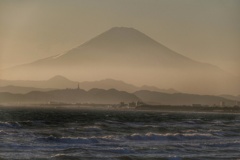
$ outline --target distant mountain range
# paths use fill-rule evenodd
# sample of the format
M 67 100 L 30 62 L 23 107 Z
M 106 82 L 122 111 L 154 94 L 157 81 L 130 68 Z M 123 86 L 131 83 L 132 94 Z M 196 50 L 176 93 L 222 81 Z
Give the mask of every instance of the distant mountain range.
M 239 94 L 239 77 L 235 77 L 215 66 L 209 64 L 196 61 L 182 55 L 168 48 L 136 29 L 123 27 L 115 27 L 97 36 L 83 44 L 66 52 L 65 54 L 49 57 L 27 64 L 14 67 L 10 69 L 4 70 L 4 77 L 11 79 L 43 79 L 57 74 L 67 76 L 67 77 L 88 80 L 96 80 L 109 78 L 114 79 L 119 79 L 134 84 L 148 84 L 162 88 L 172 88 L 190 93 L 211 94 L 220 94 L 224 93 Z M 54 88 L 59 84 L 55 84 L 55 85 L 47 87 Z
M 220 105 L 221 102 L 225 103 L 225 105 L 233 106 L 236 104 L 236 100 L 229 100 L 229 99 L 218 96 L 206 95 L 186 94 L 184 93 L 175 93 L 171 94 L 158 92 L 142 90 L 143 91 L 138 91 L 134 93 L 136 96 L 144 102 L 148 104 L 157 105 L 161 104 L 162 105 L 190 105 L 194 104 L 209 105 Z
M 53 101 L 71 103 L 75 103 L 79 102 L 84 103 L 102 103 L 106 104 L 111 103 L 118 103 L 122 101 L 127 102 L 135 101 L 137 100 L 142 101 L 148 104 L 163 105 L 190 105 L 194 104 L 211 105 L 215 104 L 218 105 L 222 102 L 232 106 L 237 102 L 235 101 L 240 101 L 240 96 L 224 95 L 216 96 L 191 94 L 181 93 L 173 89 L 160 89 L 156 87 L 152 86 L 146 86 L 139 87 L 126 83 L 122 81 L 110 79 L 106 79 L 98 81 L 86 82 L 88 81 L 82 82 L 72 81 L 62 76 L 57 75 L 53 77 L 48 80 L 38 81 L 18 81 L 0 80 L 0 103 L 6 102 L 15 102 L 44 103 L 49 101 Z M 78 91 L 78 85 L 80 89 Z
M 0 92 L 7 92 L 12 93 L 23 94 L 28 93 L 34 91 L 47 91 L 54 90 L 56 89 L 44 88 L 39 88 L 29 87 L 25 87 L 17 86 L 10 85 L 6 86 L 0 87 Z
M 119 91 L 115 89 L 103 90 L 105 89 L 92 89 L 87 91 L 80 89 L 59 89 L 61 90 L 44 91 L 46 92 L 40 91 L 34 91 L 24 94 L 17 94 L 5 92 L 0 92 L 0 103 L 45 103 L 49 102 L 66 103 L 83 103 L 106 104 L 118 104 L 121 102 L 129 103 L 132 102 L 141 101 L 147 104 L 156 105 L 190 105 L 194 104 L 207 105 L 218 105 L 223 102 L 226 106 L 233 106 L 236 104 L 236 100 L 231 100 L 221 97 L 217 96 L 203 95 L 187 94 L 181 93 L 171 93 L 173 94 L 159 92 L 142 90 L 143 91 L 137 91 L 133 93 L 129 93 L 124 91 Z
M 39 88 L 50 88 L 59 89 L 72 88 L 76 88 L 78 84 L 78 82 L 76 81 L 72 81 L 62 76 L 55 76 L 47 80 L 31 81 L 33 80 L 0 80 L 0 89 L 3 90 L 3 88 L 1 87 L 12 86 L 25 87 L 38 88 L 37 90 L 39 90 Z M 14 93 L 17 93 L 17 89 L 16 92 Z
M 51 78 L 48 80 L 40 81 L 14 80 L 16 81 L 4 80 L 0 80 L 0 92 L 21 93 L 27 93 L 31 91 L 47 91 L 56 89 L 77 88 L 79 84 L 80 89 L 89 90 L 95 88 L 108 90 L 111 89 L 116 89 L 120 91 L 124 91 L 132 93 L 133 92 L 140 90 L 146 90 L 162 92 L 167 93 L 174 93 L 179 92 L 173 89 L 162 89 L 156 88 L 158 87 L 143 85 L 145 86 L 139 87 L 135 86 L 131 84 L 126 83 L 122 81 L 110 79 L 106 79 L 98 81 L 88 81 L 82 82 L 72 81 L 62 76 L 57 75 Z
M 107 90 L 99 89 L 92 89 L 88 91 L 87 91 L 80 89 L 66 89 L 64 90 L 56 90 L 45 92 L 36 91 L 30 92 L 26 94 L 15 94 L 4 92 L 0 92 L 0 103 L 45 103 L 49 102 L 68 103 L 85 103 L 106 104 L 119 104 L 120 102 L 124 102 L 126 103 L 139 101 L 139 97 L 138 99 L 134 94 L 132 94 L 122 91 L 118 91 L 114 89 Z
M 240 101 L 240 95 L 236 96 L 230 95 L 220 95 L 220 97 L 224 97 L 224 98 L 236 101 Z

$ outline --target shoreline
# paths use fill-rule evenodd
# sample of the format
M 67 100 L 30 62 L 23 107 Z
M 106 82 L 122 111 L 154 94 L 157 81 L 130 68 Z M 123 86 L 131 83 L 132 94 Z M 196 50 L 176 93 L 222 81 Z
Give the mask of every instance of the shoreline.
M 26 108 L 33 109 L 46 109 L 67 110 L 79 110 L 83 109 L 92 110 L 96 110 L 117 111 L 144 111 L 149 112 L 147 111 L 162 112 L 176 112 L 176 113 L 180 112 L 185 113 L 183 112 L 200 113 L 210 113 L 231 114 L 235 114 L 233 113 L 239 114 L 240 112 L 240 108 L 239 106 L 229 107 L 222 107 L 216 106 L 212 107 L 200 106 L 180 106 L 160 105 L 145 105 L 134 107 L 113 107 L 115 106 L 108 107 L 111 105 L 107 104 L 0 104 L 0 109 L 18 109 L 23 108 L 28 109 Z

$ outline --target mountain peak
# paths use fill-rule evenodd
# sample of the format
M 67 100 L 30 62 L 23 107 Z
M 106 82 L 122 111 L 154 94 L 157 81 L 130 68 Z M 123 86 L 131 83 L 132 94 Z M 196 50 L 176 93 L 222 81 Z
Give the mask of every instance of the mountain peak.
M 123 48 L 126 46 L 132 45 L 135 46 L 150 45 L 154 45 L 158 44 L 158 45 L 160 44 L 148 36 L 134 28 L 126 27 L 113 27 L 94 38 L 84 44 L 86 46 L 97 46 L 109 48 L 109 46 L 113 46 L 118 48 Z
M 133 31 L 137 32 L 135 31 L 140 32 L 134 28 L 130 27 L 114 27 L 110 28 L 107 32 L 111 31 L 112 32 L 121 32 L 119 31 L 124 32 L 131 32 L 129 31 L 133 32 Z
M 71 81 L 65 77 L 60 75 L 57 75 L 53 77 L 48 80 L 49 81 L 58 81 L 56 82 L 65 81 Z

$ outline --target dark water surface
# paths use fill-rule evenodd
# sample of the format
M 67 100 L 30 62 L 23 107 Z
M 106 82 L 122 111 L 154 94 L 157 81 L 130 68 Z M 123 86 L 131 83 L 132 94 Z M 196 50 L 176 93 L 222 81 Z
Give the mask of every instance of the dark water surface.
M 134 159 L 138 160 L 147 159 L 167 159 L 171 160 L 186 159 L 213 159 L 217 160 L 226 159 L 240 159 L 240 114 L 196 113 L 152 112 L 142 111 L 125 111 L 103 110 L 79 109 L 63 109 L 11 108 L 0 108 L 0 159 L 68 159 L 87 159 L 106 160 L 110 159 L 129 160 Z

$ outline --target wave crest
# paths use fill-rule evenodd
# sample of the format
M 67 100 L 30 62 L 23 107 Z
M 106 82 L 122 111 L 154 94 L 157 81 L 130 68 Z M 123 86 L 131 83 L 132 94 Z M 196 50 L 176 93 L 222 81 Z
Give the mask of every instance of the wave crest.
M 185 140 L 202 139 L 210 139 L 214 138 L 212 134 L 206 133 L 187 133 L 183 134 L 177 133 L 173 133 L 161 134 L 149 132 L 145 134 L 141 134 L 135 133 L 125 137 L 130 140 L 140 140 L 144 141 L 151 140 Z

